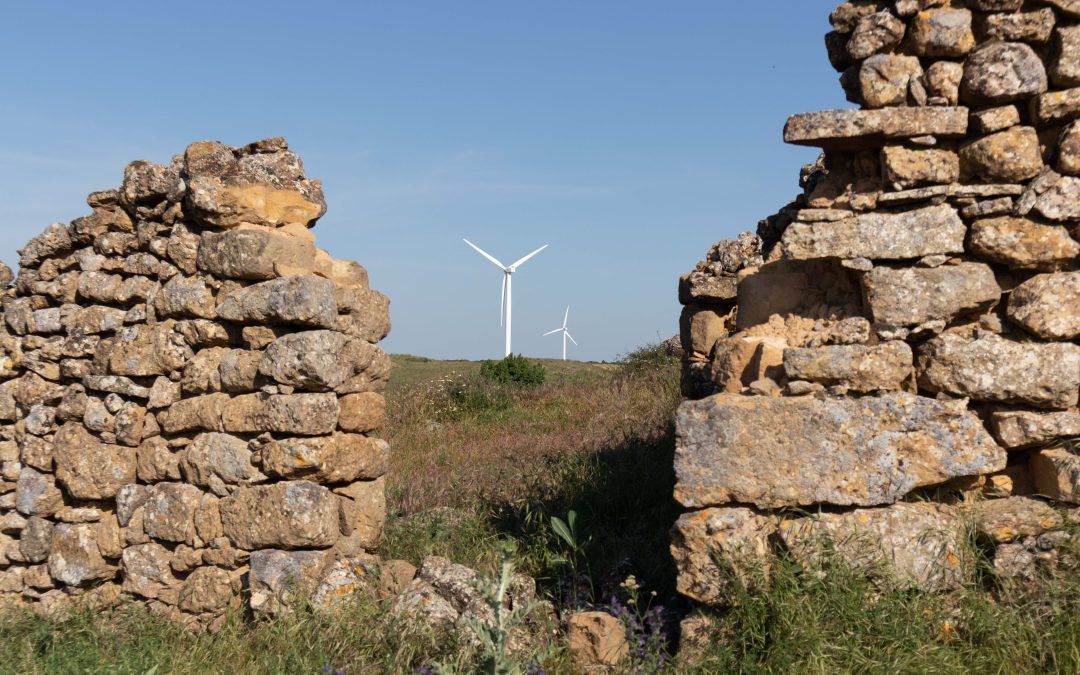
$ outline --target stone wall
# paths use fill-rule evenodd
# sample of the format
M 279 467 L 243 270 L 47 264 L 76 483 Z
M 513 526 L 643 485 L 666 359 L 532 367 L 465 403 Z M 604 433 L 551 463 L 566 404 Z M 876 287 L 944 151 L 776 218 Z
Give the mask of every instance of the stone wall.
M 991 567 L 1002 577 L 1029 577 L 1057 562 L 1064 534 L 1057 506 L 1080 503 L 1080 458 L 1058 439 L 1080 437 L 1080 242 L 1080 87 L 1080 3 L 1071 1 L 973 0 L 861 0 L 836 7 L 825 43 L 848 99 L 862 108 L 794 115 L 783 130 L 786 142 L 823 148 L 822 156 L 799 176 L 803 193 L 751 233 L 718 244 L 680 283 L 686 401 L 677 416 L 676 498 L 689 509 L 672 532 L 681 593 L 706 604 L 724 604 L 733 572 L 750 582 L 768 571 L 772 552 L 783 549 L 811 569 L 833 554 L 886 583 L 944 590 L 961 584 L 972 562 L 964 534 L 974 527 Z
M 383 424 L 383 387 L 390 371 L 389 357 L 375 345 L 389 332 L 388 299 L 369 287 L 366 270 L 354 262 L 333 259 L 316 245 L 310 227 L 327 210 L 320 182 L 306 178 L 300 158 L 278 137 L 235 149 L 216 142 L 195 142 L 166 166 L 136 161 L 126 166 L 121 188 L 89 194 L 90 215 L 51 225 L 21 249 L 17 278 L 2 267 L 3 319 L 0 345 L 0 599 L 62 607 L 78 599 L 97 607 L 126 594 L 185 624 L 213 623 L 249 589 L 253 610 L 267 609 L 292 575 L 316 579 L 324 568 L 378 545 L 385 513 L 384 482 L 390 446 L 373 434 Z

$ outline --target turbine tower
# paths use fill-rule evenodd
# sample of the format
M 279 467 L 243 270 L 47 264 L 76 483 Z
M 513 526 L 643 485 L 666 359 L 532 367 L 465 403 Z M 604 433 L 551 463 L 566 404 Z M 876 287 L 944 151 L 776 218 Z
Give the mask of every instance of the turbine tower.
M 525 262 L 546 248 L 547 244 L 509 265 L 504 265 L 497 259 L 466 239 L 462 240 L 498 267 L 504 272 L 500 305 L 500 324 L 505 326 L 505 355 L 509 357 L 512 353 L 511 344 L 512 322 L 512 274 Z
M 563 326 L 543 334 L 543 336 L 548 336 L 560 332 L 563 334 L 562 347 L 562 360 L 566 360 L 567 342 L 567 338 L 577 346 L 579 345 L 570 334 L 567 327 L 568 325 L 568 315 L 570 307 L 568 306 L 565 312 Z

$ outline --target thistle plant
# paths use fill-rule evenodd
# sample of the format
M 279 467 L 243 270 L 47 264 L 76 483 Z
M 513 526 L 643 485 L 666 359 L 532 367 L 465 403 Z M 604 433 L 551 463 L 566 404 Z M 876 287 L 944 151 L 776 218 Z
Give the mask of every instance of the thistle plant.
M 629 666 L 632 673 L 661 673 L 669 661 L 668 646 L 668 638 L 663 621 L 663 606 L 653 604 L 657 593 L 652 590 L 644 601 L 641 595 L 641 588 L 635 576 L 631 575 L 619 585 L 625 597 L 625 605 L 614 595 L 606 610 L 621 621 L 626 630 L 626 636 L 629 648 Z

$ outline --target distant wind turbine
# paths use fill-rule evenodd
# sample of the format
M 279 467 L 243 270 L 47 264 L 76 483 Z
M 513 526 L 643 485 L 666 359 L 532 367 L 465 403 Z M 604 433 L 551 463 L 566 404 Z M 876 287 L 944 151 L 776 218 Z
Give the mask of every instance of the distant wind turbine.
M 509 356 L 512 352 L 511 345 L 512 321 L 512 274 L 525 262 L 549 246 L 543 246 L 510 265 L 504 265 L 497 259 L 466 239 L 462 240 L 498 267 L 504 272 L 500 305 L 500 324 L 505 326 L 505 355 Z
M 567 338 L 577 346 L 579 345 L 570 334 L 567 327 L 568 325 L 568 315 L 570 307 L 568 305 L 564 318 L 564 322 L 561 328 L 558 328 L 543 334 L 543 336 L 548 336 L 560 332 L 563 334 L 562 349 L 562 360 L 566 360 L 567 342 Z

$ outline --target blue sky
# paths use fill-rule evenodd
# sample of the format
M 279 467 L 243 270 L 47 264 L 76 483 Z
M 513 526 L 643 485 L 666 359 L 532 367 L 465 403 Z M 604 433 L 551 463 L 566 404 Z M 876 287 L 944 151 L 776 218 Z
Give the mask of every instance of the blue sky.
M 0 106 L 0 259 L 15 264 L 15 249 L 50 223 L 84 215 L 87 192 L 119 185 L 124 164 L 137 158 L 163 162 L 194 140 L 217 139 L 234 145 L 282 134 L 305 161 L 308 174 L 323 181 L 330 209 L 315 229 L 320 247 L 368 267 L 373 286 L 391 296 L 394 328 L 384 348 L 442 358 L 489 358 L 503 354 L 498 315 L 500 272 L 460 241 L 465 236 L 507 263 L 546 243 L 551 245 L 514 277 L 514 350 L 530 356 L 558 357 L 561 340 L 539 334 L 558 326 L 569 303 L 573 358 L 604 360 L 677 332 L 676 278 L 701 258 L 713 242 L 753 227 L 796 194 L 799 166 L 814 159 L 815 151 L 782 144 L 781 127 L 792 112 L 847 106 L 821 41 L 834 0 L 713 1 L 570 1 L 220 2 L 32 2 L 7 5 L 0 31 L 0 70 L 5 87 Z

